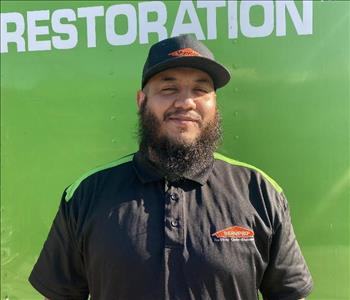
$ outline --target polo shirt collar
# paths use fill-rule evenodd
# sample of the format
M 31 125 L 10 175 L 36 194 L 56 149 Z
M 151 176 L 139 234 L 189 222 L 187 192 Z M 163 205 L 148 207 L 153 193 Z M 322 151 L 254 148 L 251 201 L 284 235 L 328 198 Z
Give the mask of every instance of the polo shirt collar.
M 144 183 L 161 180 L 165 178 L 164 173 L 155 166 L 142 152 L 139 151 L 135 153 L 133 158 L 133 162 L 136 173 L 140 180 Z M 195 174 L 189 175 L 184 176 L 184 178 L 198 183 L 204 185 L 207 181 L 212 171 L 213 166 L 214 162 L 213 156 L 212 159 L 205 168 L 199 170 Z

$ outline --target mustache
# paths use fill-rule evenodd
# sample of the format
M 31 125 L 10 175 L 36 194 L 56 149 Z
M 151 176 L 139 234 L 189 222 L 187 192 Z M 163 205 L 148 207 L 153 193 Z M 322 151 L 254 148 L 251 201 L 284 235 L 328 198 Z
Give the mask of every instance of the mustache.
M 183 118 L 193 120 L 197 122 L 201 122 L 202 121 L 202 117 L 199 113 L 195 111 L 191 111 L 179 109 L 175 110 L 172 110 L 165 113 L 163 119 L 164 121 L 170 118 Z

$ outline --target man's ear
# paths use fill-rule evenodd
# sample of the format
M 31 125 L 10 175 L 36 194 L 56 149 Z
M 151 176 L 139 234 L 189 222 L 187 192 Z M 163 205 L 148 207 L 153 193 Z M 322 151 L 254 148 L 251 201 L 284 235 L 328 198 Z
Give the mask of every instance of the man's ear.
M 146 98 L 146 94 L 143 92 L 145 91 L 139 90 L 138 89 L 136 97 L 137 105 L 137 106 L 139 110 L 142 104 L 145 100 Z

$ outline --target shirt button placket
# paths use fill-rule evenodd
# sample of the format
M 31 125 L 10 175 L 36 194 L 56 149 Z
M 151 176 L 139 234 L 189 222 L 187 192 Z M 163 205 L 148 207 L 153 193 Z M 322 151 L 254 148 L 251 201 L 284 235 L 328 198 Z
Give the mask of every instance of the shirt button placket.
M 183 215 L 182 210 L 182 203 L 180 195 L 180 191 L 172 186 L 166 191 L 165 212 L 165 245 L 169 247 L 178 246 L 183 245 L 183 236 L 182 215 Z

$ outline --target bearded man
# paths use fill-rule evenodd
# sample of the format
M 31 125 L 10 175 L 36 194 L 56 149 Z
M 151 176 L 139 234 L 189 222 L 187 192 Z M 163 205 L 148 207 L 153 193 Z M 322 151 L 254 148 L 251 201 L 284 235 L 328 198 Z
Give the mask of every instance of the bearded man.
M 223 87 L 231 79 L 228 70 L 216 61 L 208 48 L 189 34 L 160 41 L 152 46 L 143 69 L 142 88 L 137 94 L 137 103 L 139 110 L 139 151 L 84 176 L 65 190 L 60 207 L 42 251 L 29 279 L 33 286 L 48 299 L 96 299 L 156 299 L 218 299 L 251 300 L 258 299 L 258 290 L 265 299 L 295 300 L 305 298 L 312 290 L 312 279 L 294 235 L 286 199 L 280 187 L 264 173 L 252 166 L 228 158 L 215 152 L 221 138 L 220 119 L 216 101 L 216 89 Z

